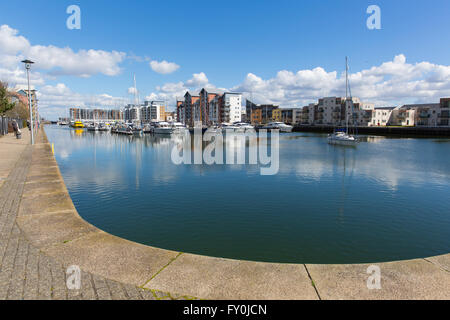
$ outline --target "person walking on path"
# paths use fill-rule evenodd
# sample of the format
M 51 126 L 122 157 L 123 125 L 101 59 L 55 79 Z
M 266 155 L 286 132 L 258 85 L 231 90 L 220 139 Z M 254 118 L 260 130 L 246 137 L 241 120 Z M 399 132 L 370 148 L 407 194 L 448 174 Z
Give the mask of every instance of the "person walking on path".
M 12 122 L 12 126 L 17 139 L 21 139 L 21 132 L 18 124 L 16 120 L 13 120 Z

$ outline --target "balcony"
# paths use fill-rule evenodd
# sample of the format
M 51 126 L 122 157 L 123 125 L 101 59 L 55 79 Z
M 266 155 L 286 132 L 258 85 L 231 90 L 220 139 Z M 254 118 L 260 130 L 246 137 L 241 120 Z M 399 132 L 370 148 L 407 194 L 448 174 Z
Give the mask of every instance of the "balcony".
M 427 119 L 430 118 L 431 115 L 425 112 L 423 112 L 419 114 L 419 118 L 423 119 Z

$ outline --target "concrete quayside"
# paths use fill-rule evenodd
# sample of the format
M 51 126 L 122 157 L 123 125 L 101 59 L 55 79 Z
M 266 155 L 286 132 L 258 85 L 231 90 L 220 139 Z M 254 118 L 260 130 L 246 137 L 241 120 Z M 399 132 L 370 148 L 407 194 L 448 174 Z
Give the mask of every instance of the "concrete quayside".
M 2 158 L 0 166 L 0 196 L 2 200 L 2 209 L 0 218 L 1 236 L 0 257 L 2 257 L 0 273 L 2 298 L 20 298 L 20 291 L 23 298 L 88 298 L 107 299 L 159 298 L 242 299 L 260 300 L 277 299 L 446 299 L 450 299 L 450 254 L 429 258 L 373 264 L 381 271 L 381 288 L 369 288 L 371 264 L 338 265 L 290 264 L 266 263 L 216 258 L 155 248 L 132 242 L 112 235 L 98 229 L 81 218 L 72 202 L 44 131 L 40 130 L 36 146 L 29 146 L 26 133 L 22 140 L 14 140 L 11 135 L 0 139 Z M 83 288 L 75 292 L 65 288 L 66 268 L 73 265 L 78 266 L 82 269 Z M 48 269 L 49 278 L 36 276 L 36 283 L 28 284 L 28 272 L 33 273 Z M 37 287 L 37 295 L 27 296 L 27 285 Z M 30 262 L 37 260 L 32 267 L 22 260 Z M 41 264 L 45 265 L 41 270 L 35 266 Z M 41 289 L 47 295 L 38 295 Z

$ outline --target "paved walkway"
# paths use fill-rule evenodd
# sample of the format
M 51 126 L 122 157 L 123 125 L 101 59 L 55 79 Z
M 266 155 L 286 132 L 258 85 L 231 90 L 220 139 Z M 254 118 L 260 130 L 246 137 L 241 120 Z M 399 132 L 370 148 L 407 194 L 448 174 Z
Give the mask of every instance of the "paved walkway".
M 66 283 L 66 268 L 53 258 L 46 255 L 36 248 L 27 240 L 26 236 L 19 228 L 16 221 L 28 170 L 30 166 L 32 149 L 28 131 L 23 130 L 23 140 L 18 140 L 11 134 L 0 138 L 0 300 L 8 299 L 12 300 L 53 299 L 57 300 L 74 299 L 104 300 L 117 299 L 161 300 L 184 299 L 160 291 L 146 290 L 114 281 L 82 271 L 81 276 L 82 285 L 80 290 L 68 290 Z M 42 135 L 37 137 L 37 144 L 44 143 Z

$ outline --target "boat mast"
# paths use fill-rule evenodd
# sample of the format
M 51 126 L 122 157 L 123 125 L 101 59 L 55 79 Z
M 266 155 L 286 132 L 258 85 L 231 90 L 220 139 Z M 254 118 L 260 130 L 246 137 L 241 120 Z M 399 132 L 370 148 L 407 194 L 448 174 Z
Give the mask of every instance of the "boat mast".
M 135 74 L 133 74 L 134 82 L 134 89 L 135 103 L 136 108 L 138 104 L 137 89 L 136 82 L 136 78 Z
M 348 58 L 346 55 L 346 95 L 345 106 L 346 124 L 346 132 L 348 135 L 348 109 L 347 105 L 348 99 Z

